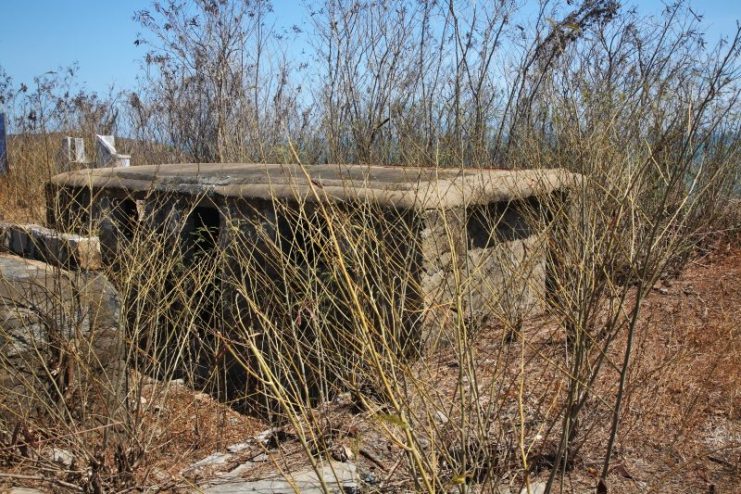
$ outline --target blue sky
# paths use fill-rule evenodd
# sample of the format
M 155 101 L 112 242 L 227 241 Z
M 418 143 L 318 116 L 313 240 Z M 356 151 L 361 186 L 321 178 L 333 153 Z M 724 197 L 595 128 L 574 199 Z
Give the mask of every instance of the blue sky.
M 140 27 L 132 19 L 134 11 L 151 7 L 152 0 L 0 0 L 0 64 L 16 83 L 30 83 L 35 76 L 62 66 L 68 66 L 75 62 L 79 63 L 79 79 L 87 89 L 105 93 L 112 84 L 117 89 L 133 88 L 136 84 L 136 76 L 145 48 L 133 45 Z M 707 27 L 708 42 L 713 43 L 722 35 L 728 36 L 734 31 L 737 20 L 741 20 L 741 0 L 695 0 L 690 2 L 695 12 L 704 14 L 704 22 Z M 273 0 L 278 28 L 301 24 L 305 10 L 303 1 Z M 623 1 L 629 5 L 638 5 L 641 12 L 651 14 L 660 12 L 663 3 L 659 0 L 645 0 L 640 2 Z

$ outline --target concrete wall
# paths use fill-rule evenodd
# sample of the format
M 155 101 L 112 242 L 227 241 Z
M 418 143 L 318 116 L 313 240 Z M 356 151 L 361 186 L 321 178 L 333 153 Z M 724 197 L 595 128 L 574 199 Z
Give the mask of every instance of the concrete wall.
M 358 320 L 348 320 L 353 304 L 360 303 L 371 331 L 387 328 L 372 337 L 380 349 L 414 357 L 453 340 L 464 322 L 470 336 L 492 324 L 505 324 L 513 328 L 524 318 L 543 309 L 546 293 L 546 217 L 528 218 L 526 212 L 542 210 L 536 198 L 464 208 L 432 209 L 420 212 L 366 204 L 336 204 L 332 206 L 336 238 L 347 270 L 359 295 L 352 298 L 337 266 L 336 247 L 329 244 L 329 232 L 320 205 L 246 198 L 204 196 L 165 192 L 127 194 L 117 190 L 102 190 L 91 196 L 87 189 L 50 189 L 50 222 L 68 230 L 85 229 L 99 232 L 104 261 L 113 267 L 136 230 L 143 239 L 166 244 L 161 255 L 179 255 L 185 263 L 198 254 L 193 245 L 205 229 L 210 237 L 206 248 L 223 255 L 218 279 L 206 288 L 211 298 L 195 331 L 200 334 L 197 342 L 187 343 L 199 361 L 195 379 L 203 386 L 214 374 L 224 378 L 212 390 L 228 400 L 237 397 L 255 401 L 264 392 L 244 368 L 246 364 L 259 376 L 259 364 L 251 357 L 248 343 L 259 349 L 268 363 L 280 362 L 278 378 L 287 383 L 293 378 L 281 369 L 299 369 L 305 382 L 313 383 L 305 391 L 314 397 L 323 395 L 336 373 L 356 359 Z M 239 354 L 214 355 L 216 333 L 241 340 Z M 321 359 L 317 343 L 326 352 L 334 352 L 334 368 L 314 368 Z M 332 301 L 314 300 L 311 283 L 334 296 Z M 189 333 L 162 323 L 159 331 Z M 321 312 L 321 323 L 312 320 L 312 313 Z M 179 311 L 177 304 L 167 310 Z
M 422 266 L 419 282 L 425 302 L 422 343 L 429 347 L 449 343 L 462 323 L 466 325 L 468 333 L 472 334 L 491 324 L 517 325 L 519 321 L 543 309 L 546 293 L 546 240 L 543 229 L 542 219 L 526 217 L 529 211 L 538 211 L 534 200 L 523 200 L 465 209 L 460 208 L 427 212 L 424 217 L 424 227 L 420 233 Z

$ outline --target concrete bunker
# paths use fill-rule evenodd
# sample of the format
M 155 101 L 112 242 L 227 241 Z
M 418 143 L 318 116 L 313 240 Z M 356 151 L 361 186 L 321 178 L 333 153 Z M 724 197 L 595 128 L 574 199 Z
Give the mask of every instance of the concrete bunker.
M 512 171 L 485 169 L 445 169 L 351 165 L 179 164 L 71 171 L 54 177 L 48 186 L 49 222 L 59 230 L 99 233 L 105 261 L 114 268 L 122 249 L 134 236 L 165 239 L 169 252 L 181 252 L 185 264 L 221 257 L 218 275 L 203 289 L 204 309 L 199 324 L 207 328 L 208 336 L 228 334 L 237 326 L 262 329 L 252 346 L 270 357 L 295 359 L 285 366 L 306 374 L 316 372 L 296 360 L 311 359 L 318 338 L 326 338 L 326 327 L 349 325 L 346 304 L 361 304 L 368 315 L 368 326 L 387 328 L 390 340 L 384 340 L 385 349 L 415 356 L 448 339 L 448 327 L 461 315 L 470 324 L 481 326 L 504 313 L 518 320 L 542 309 L 546 298 L 548 233 L 552 205 L 562 203 L 578 177 L 561 169 Z M 205 376 L 218 364 L 229 368 L 220 374 L 244 397 L 253 392 L 240 362 L 225 363 L 222 355 L 197 349 Z M 285 278 L 288 271 L 297 273 L 316 284 L 337 284 L 336 299 L 328 303 L 310 299 L 310 289 Z M 357 302 L 336 281 L 336 255 L 367 299 Z M 335 348 L 351 360 L 356 347 L 338 339 Z M 323 311 L 322 327 L 310 322 L 318 310 Z M 290 332 L 288 338 L 274 338 L 276 332 Z M 322 375 L 312 379 L 321 388 Z M 460 272 L 465 273 L 466 283 L 460 284 Z M 295 298 L 287 302 L 286 292 Z

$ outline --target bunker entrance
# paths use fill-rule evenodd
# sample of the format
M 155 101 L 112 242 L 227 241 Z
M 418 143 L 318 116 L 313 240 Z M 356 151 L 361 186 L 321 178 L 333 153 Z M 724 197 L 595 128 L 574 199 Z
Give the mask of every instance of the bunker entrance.
M 100 220 L 99 231 L 103 261 L 107 264 L 119 269 L 127 257 L 126 252 L 131 245 L 140 223 L 140 218 L 137 201 L 130 198 L 123 199 L 103 198 L 102 201 L 109 201 L 110 212 L 104 218 Z
M 183 266 L 188 285 L 187 296 L 190 301 L 189 305 L 194 312 L 195 331 L 191 335 L 191 350 L 196 369 L 195 382 L 200 385 L 207 376 L 209 369 L 213 368 L 217 342 L 216 335 L 223 321 L 221 306 L 222 283 L 218 261 L 219 235 L 221 227 L 221 214 L 217 208 L 199 205 L 194 208 L 186 219 L 185 230 L 182 237 Z
M 497 243 L 523 240 L 537 233 L 535 224 L 543 213 L 543 209 L 537 197 L 531 197 L 524 199 L 506 202 L 499 202 L 476 208 L 469 212 L 466 224 L 466 231 L 470 248 L 493 248 Z
M 128 241 L 132 241 L 138 227 L 139 221 L 139 216 L 137 202 L 132 199 L 126 199 L 119 204 L 117 214 L 118 223 L 121 235 Z
M 190 214 L 186 222 L 186 228 L 183 253 L 185 263 L 190 266 L 211 260 L 214 256 L 218 243 L 221 219 L 218 209 L 206 206 L 196 206 Z

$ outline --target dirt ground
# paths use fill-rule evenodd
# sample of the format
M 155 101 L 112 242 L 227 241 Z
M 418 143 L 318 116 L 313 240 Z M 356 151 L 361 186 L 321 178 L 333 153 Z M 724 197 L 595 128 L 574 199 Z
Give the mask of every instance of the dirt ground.
M 741 492 L 741 250 L 729 249 L 693 261 L 679 277 L 655 289 L 646 303 L 632 380 L 633 391 L 625 409 L 618 461 L 623 467 L 614 471 L 615 492 Z

